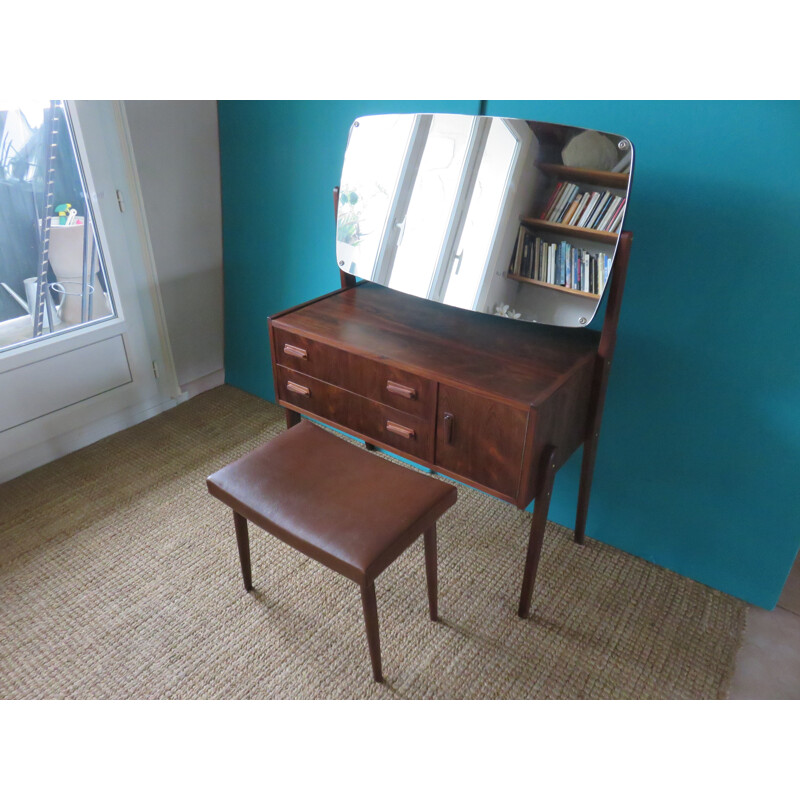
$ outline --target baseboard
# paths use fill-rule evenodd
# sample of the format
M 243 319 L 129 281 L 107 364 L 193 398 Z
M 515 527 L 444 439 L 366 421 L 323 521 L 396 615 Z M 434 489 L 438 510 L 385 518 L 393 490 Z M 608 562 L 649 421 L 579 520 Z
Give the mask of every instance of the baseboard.
M 194 380 L 181 385 L 181 390 L 180 401 L 188 399 L 225 383 L 225 373 L 224 369 L 220 369 L 200 378 Z
M 55 437 L 30 448 L 7 456 L 0 464 L 0 484 L 36 468 L 141 422 L 175 406 L 181 402 L 181 398 L 173 398 L 148 406 L 133 407 L 110 415 L 80 428 Z
M 94 443 L 99 440 L 146 420 L 203 392 L 224 384 L 225 373 L 223 369 L 181 385 L 181 395 L 152 405 L 131 408 L 110 415 L 80 428 L 55 437 L 30 448 L 5 457 L 0 464 L 0 483 L 5 482 L 56 459 Z

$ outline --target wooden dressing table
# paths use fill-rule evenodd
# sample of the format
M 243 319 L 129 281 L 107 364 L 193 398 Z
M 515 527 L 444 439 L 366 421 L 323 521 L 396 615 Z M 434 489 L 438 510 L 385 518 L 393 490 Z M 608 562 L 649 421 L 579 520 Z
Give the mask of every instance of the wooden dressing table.
M 625 231 L 620 237 L 609 284 L 607 307 L 602 331 L 529 324 L 445 306 L 355 279 L 342 271 L 342 289 L 271 317 L 269 324 L 276 398 L 286 410 L 288 426 L 298 423 L 301 414 L 361 438 L 368 446 L 379 447 L 524 508 L 536 500 L 518 612 L 528 617 L 554 476 L 581 443 L 584 447 L 575 532 L 576 541 L 582 543 L 608 374 L 612 357 L 632 235 Z

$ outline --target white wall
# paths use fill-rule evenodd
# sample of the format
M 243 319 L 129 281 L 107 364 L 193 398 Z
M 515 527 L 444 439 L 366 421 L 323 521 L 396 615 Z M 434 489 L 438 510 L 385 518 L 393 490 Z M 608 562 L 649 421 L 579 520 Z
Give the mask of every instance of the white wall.
M 178 380 L 182 390 L 192 393 L 223 382 L 223 302 L 221 190 L 217 109 L 216 101 L 125 101 L 125 107 L 163 307 Z

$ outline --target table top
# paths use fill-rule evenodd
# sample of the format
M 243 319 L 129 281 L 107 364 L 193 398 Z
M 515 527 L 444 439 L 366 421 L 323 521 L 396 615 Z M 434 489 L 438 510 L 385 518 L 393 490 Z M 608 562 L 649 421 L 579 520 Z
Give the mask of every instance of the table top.
M 307 335 L 351 352 L 377 359 L 430 378 L 525 406 L 535 406 L 544 401 L 576 371 L 594 362 L 601 333 L 587 329 L 565 328 L 517 321 L 446 306 L 366 282 L 273 317 L 273 324 L 301 335 Z

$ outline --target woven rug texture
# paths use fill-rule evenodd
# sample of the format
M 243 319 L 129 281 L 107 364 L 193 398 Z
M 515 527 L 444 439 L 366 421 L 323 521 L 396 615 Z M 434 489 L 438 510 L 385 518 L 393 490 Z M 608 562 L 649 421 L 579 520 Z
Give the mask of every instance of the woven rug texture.
M 519 620 L 516 611 L 531 515 L 471 488 L 459 485 L 459 500 L 438 523 L 440 623 L 428 619 L 422 540 L 415 543 L 376 580 L 385 684 L 372 682 L 358 586 L 250 525 L 254 592 L 243 591 L 231 510 L 207 494 L 205 477 L 285 430 L 283 409 L 226 385 L 204 393 L 160 415 L 0 486 L 0 698 L 373 699 L 570 699 L 718 698 L 726 695 L 744 626 L 745 603 L 592 539 L 580 548 L 567 529 L 548 523 L 530 619 Z

